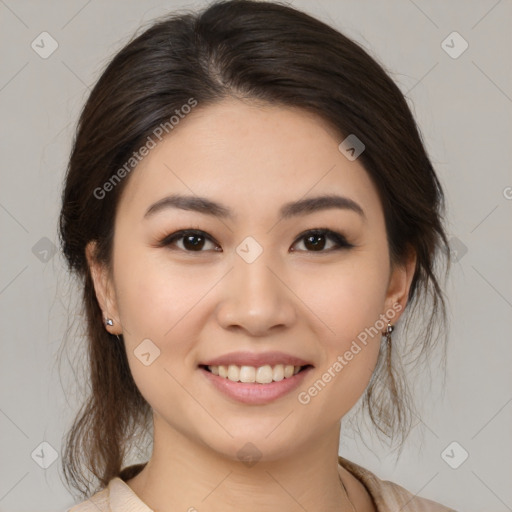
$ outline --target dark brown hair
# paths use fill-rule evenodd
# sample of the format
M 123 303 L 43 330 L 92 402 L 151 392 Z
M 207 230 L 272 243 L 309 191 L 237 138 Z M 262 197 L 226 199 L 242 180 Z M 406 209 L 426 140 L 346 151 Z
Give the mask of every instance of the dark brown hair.
M 401 366 L 429 353 L 440 337 L 437 328 L 446 323 L 446 309 L 435 266 L 438 256 L 450 257 L 442 220 L 445 197 L 403 94 L 380 64 L 360 46 L 323 22 L 284 4 L 245 0 L 215 2 L 198 13 L 180 12 L 159 19 L 119 51 L 101 74 L 81 113 L 65 179 L 59 226 L 60 241 L 70 270 L 79 278 L 85 315 L 90 385 L 89 394 L 67 434 L 62 462 L 66 480 L 85 497 L 103 487 L 120 473 L 136 432 L 149 435 L 152 412 L 132 379 L 123 342 L 118 342 L 105 330 L 84 250 L 89 241 L 97 241 L 96 258 L 110 269 L 114 221 L 119 197 L 129 177 L 122 178 L 102 200 L 96 193 L 153 134 L 154 130 L 194 97 L 198 110 L 230 96 L 266 104 L 297 107 L 313 113 L 329 123 L 342 138 L 354 133 L 366 146 L 359 159 L 376 186 L 383 206 L 392 264 L 403 262 L 411 248 L 417 253 L 417 264 L 409 295 L 405 325 L 400 327 L 393 341 L 393 358 L 383 343 L 376 369 L 362 401 L 378 431 L 392 439 L 404 439 L 410 427 L 411 402 Z M 402 330 L 410 321 L 421 334 L 407 339 Z M 91 477 L 97 480 L 95 488 L 90 489 Z

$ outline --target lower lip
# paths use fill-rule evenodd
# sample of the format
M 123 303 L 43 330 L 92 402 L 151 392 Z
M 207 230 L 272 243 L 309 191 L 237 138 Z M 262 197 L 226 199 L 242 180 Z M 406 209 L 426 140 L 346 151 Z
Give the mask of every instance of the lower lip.
M 229 397 L 241 403 L 256 405 L 267 404 L 284 396 L 298 387 L 312 367 L 308 367 L 293 376 L 279 381 L 274 381 L 268 384 L 235 382 L 223 377 L 217 376 L 203 368 L 199 368 L 206 378 L 220 391 Z

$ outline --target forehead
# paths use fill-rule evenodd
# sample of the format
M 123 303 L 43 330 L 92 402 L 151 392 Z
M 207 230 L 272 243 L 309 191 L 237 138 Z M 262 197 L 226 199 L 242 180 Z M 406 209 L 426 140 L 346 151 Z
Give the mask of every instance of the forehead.
M 120 209 L 140 210 L 170 193 L 179 192 L 222 200 L 223 203 L 229 203 L 233 211 L 244 210 L 254 215 L 256 207 L 260 213 L 275 202 L 279 204 L 309 195 L 338 193 L 369 205 L 378 200 L 375 188 L 363 166 L 357 160 L 349 161 L 337 148 L 344 137 L 320 117 L 300 109 L 250 103 L 230 99 L 202 108 L 198 106 L 175 127 L 139 164 L 130 176 L 121 200 Z

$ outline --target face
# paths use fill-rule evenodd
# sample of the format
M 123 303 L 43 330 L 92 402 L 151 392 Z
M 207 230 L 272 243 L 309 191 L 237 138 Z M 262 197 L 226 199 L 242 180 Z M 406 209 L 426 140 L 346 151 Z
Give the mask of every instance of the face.
M 132 374 L 140 391 L 154 411 L 155 430 L 176 432 L 194 443 L 234 459 L 247 441 L 256 446 L 262 459 L 272 460 L 306 448 L 338 430 L 340 418 L 353 406 L 365 390 L 376 363 L 386 318 L 395 324 L 404 307 L 415 261 L 391 268 L 383 212 L 375 186 L 358 160 L 350 161 L 337 149 L 342 139 L 319 118 L 299 110 L 274 106 L 260 107 L 230 99 L 191 113 L 132 171 L 118 205 L 113 250 L 113 275 L 89 259 L 99 302 L 106 316 L 116 319 L 111 333 L 122 333 Z M 341 197 L 336 204 L 311 200 L 327 195 Z M 171 196 L 187 196 L 191 200 L 165 201 Z M 200 198 L 216 203 L 202 208 Z

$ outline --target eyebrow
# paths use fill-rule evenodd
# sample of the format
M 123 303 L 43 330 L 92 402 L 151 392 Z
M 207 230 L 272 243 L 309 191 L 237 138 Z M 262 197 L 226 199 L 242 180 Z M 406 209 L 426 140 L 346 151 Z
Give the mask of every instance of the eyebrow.
M 233 220 L 236 216 L 229 208 L 209 199 L 204 197 L 174 194 L 163 198 L 153 204 L 149 207 L 144 215 L 145 219 L 150 217 L 157 213 L 170 208 L 194 211 L 219 218 Z M 279 214 L 281 219 L 288 219 L 292 217 L 304 215 L 323 210 L 335 208 L 355 212 L 366 220 L 365 214 L 361 206 L 352 199 L 334 194 L 329 194 L 287 203 L 281 207 Z

